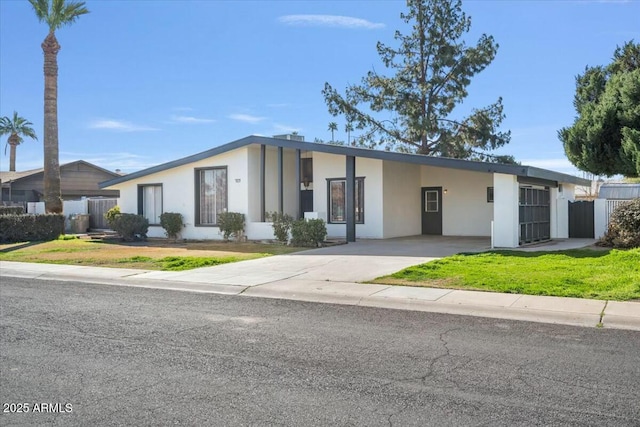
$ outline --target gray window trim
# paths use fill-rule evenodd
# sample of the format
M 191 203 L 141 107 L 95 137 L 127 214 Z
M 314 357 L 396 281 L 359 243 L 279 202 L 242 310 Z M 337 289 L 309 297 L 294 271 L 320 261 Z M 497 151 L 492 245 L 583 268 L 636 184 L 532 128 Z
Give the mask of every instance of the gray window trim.
M 162 183 L 146 183 L 144 184 L 138 184 L 137 188 L 138 200 L 138 215 L 144 216 L 144 200 L 143 195 L 144 191 L 144 187 L 160 187 L 162 201 L 161 199 L 161 210 L 160 214 L 164 213 L 164 192 Z M 151 223 L 150 221 L 149 226 L 160 226 L 160 223 Z
M 207 170 L 219 170 L 224 169 L 226 173 L 227 177 L 226 181 L 225 198 L 225 206 L 228 211 L 228 190 L 229 186 L 228 173 L 228 166 L 216 166 L 214 167 L 204 167 L 194 168 L 194 186 L 195 194 L 194 201 L 195 205 L 194 212 L 195 216 L 194 221 L 194 227 L 218 227 L 220 224 L 202 224 L 198 221 L 200 221 L 200 172 Z
M 331 183 L 335 181 L 344 181 L 346 186 L 346 176 L 341 178 L 326 178 L 327 184 L 327 224 L 346 224 L 346 213 L 344 221 L 331 221 Z M 358 181 L 362 189 L 362 198 L 359 205 L 361 210 L 360 220 L 356 220 L 356 224 L 365 224 L 365 206 L 364 185 L 365 177 L 361 176 L 354 179 Z M 346 204 L 346 193 L 345 195 L 345 206 Z M 359 196 L 356 192 L 356 198 Z

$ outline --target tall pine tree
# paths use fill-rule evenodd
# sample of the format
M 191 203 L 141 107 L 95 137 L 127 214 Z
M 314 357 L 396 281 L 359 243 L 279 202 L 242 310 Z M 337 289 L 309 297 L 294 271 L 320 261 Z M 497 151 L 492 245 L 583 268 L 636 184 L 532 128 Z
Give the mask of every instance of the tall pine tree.
M 349 86 L 342 95 L 327 82 L 323 92 L 329 111 L 333 116 L 344 115 L 355 128 L 366 131 L 358 139 L 359 143 L 368 146 L 381 144 L 390 150 L 456 158 L 510 162 L 514 161 L 511 156 L 495 156 L 487 153 L 506 144 L 510 141 L 510 132 L 499 132 L 499 126 L 504 118 L 502 100 L 483 108 L 474 110 L 468 117 L 458 118 L 453 114 L 455 109 L 468 95 L 467 89 L 472 77 L 487 67 L 495 57 L 498 46 L 492 37 L 483 34 L 474 46 L 467 46 L 463 38 L 470 30 L 471 20 L 463 11 L 459 0 L 407 0 L 408 12 L 400 15 L 412 30 L 407 35 L 396 30 L 395 39 L 398 46 L 388 46 L 378 41 L 377 51 L 385 67 L 394 73 L 390 77 L 371 71 L 363 78 L 361 84 Z

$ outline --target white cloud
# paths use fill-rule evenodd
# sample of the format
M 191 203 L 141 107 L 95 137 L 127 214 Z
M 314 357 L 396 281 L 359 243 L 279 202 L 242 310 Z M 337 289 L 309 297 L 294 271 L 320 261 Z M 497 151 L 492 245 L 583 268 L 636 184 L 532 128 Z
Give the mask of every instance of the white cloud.
M 266 119 L 264 118 L 266 117 L 252 116 L 254 115 L 244 114 L 232 114 L 228 116 L 231 119 L 243 122 L 252 124 L 256 124 Z
M 83 160 L 108 170 L 113 171 L 119 169 L 123 172 L 128 173 L 144 169 L 163 163 L 165 161 L 152 161 L 149 157 L 127 152 L 103 153 L 89 153 L 67 152 L 60 152 L 60 164 L 67 163 L 77 160 Z
M 103 129 L 116 131 L 123 132 L 133 132 L 152 131 L 156 131 L 160 129 L 147 126 L 134 124 L 129 122 L 117 120 L 107 119 L 103 119 L 94 121 L 89 124 L 89 128 L 94 129 Z
M 277 133 L 285 133 L 300 132 L 302 128 L 298 128 L 282 124 L 274 123 L 273 126 Z
M 353 29 L 375 29 L 384 28 L 386 24 L 380 23 L 375 23 L 362 19 L 353 17 L 333 15 L 320 15 L 311 14 L 307 15 L 287 15 L 279 17 L 278 20 L 286 25 L 303 26 L 312 26 L 335 27 Z
M 200 118 L 189 116 L 177 116 L 175 115 L 171 118 L 173 122 L 194 124 L 213 123 L 217 121 L 213 119 L 201 118 Z
M 576 175 L 580 175 L 583 173 L 577 169 L 573 164 L 571 164 L 567 158 L 550 158 L 546 159 L 527 159 L 521 160 L 521 163 L 526 166 L 531 166 L 540 168 L 547 169 L 569 174 Z

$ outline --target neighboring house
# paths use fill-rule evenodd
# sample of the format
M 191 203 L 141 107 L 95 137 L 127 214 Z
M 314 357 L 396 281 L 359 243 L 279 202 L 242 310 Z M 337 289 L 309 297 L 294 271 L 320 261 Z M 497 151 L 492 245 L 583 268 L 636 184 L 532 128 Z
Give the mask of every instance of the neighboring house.
M 477 162 L 266 137 L 250 136 L 206 151 L 101 183 L 99 187 L 120 191 L 120 205 L 122 212 L 139 213 L 148 218 L 151 224 L 148 235 L 152 237 L 164 236 L 163 229 L 158 225 L 161 212 L 177 212 L 182 214 L 186 224 L 181 236 L 190 239 L 222 239 L 217 223 L 219 213 L 227 211 L 246 214 L 246 234 L 249 239 L 273 239 L 271 223 L 265 222 L 265 213 L 279 211 L 298 217 L 318 217 L 326 220 L 329 236 L 353 241 L 357 238 L 387 238 L 424 234 L 452 236 L 492 236 L 495 247 L 516 247 L 521 244 L 568 236 L 568 201 L 573 199 L 575 185 L 589 185 L 589 180 L 534 167 Z
M 120 177 L 118 173 L 112 172 L 81 160 L 60 165 L 62 200 L 79 200 L 83 197 L 118 197 L 120 193 L 116 190 L 105 190 L 99 188 L 99 182 Z M 44 174 L 42 168 L 19 172 L 0 172 L 0 179 L 2 191 L 0 202 L 35 202 L 42 201 L 44 189 L 43 178 Z
M 630 200 L 636 198 L 640 198 L 640 183 L 605 183 L 601 185 L 598 198 L 612 200 Z

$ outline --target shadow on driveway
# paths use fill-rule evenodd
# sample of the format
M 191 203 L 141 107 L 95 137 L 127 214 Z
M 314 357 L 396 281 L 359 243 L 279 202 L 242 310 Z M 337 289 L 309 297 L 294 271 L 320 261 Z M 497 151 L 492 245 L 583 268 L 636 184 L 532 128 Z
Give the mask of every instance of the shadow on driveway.
M 361 239 L 351 243 L 304 251 L 291 255 L 351 255 L 374 256 L 425 257 L 443 257 L 463 252 L 482 252 L 490 249 L 490 237 L 462 237 L 440 236 L 422 236 L 416 236 L 387 239 Z

